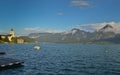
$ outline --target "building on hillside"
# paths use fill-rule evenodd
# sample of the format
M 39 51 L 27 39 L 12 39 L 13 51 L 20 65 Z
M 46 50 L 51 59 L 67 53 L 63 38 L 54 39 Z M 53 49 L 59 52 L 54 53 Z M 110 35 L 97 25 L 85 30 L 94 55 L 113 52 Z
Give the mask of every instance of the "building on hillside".
M 15 33 L 13 29 L 11 29 L 10 32 L 11 37 L 15 37 Z
M 17 43 L 21 44 L 24 43 L 24 39 L 20 38 L 18 40 L 17 38 Z
M 0 34 L 0 38 L 3 39 L 7 38 L 11 43 L 13 37 L 15 37 L 15 34 L 13 29 L 11 29 L 9 34 Z

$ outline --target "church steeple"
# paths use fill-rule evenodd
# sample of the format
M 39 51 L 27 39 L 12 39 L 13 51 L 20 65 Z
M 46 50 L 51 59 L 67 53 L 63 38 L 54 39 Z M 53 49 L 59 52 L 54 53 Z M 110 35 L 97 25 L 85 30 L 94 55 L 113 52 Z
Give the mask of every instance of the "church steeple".
M 11 28 L 10 33 L 12 37 L 16 37 L 15 36 L 14 33 L 15 35 L 13 28 Z
M 12 31 L 14 31 L 12 27 L 11 30 Z

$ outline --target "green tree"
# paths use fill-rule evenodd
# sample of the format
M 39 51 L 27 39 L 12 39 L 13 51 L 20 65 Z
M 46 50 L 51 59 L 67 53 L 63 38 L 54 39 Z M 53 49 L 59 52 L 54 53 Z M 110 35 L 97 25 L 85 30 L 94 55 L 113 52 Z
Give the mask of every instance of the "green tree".
M 9 40 L 7 36 L 6 35 L 4 39 L 2 39 L 2 41 L 7 42 L 9 42 Z
M 12 39 L 11 43 L 17 43 L 17 38 L 16 37 L 12 37 Z

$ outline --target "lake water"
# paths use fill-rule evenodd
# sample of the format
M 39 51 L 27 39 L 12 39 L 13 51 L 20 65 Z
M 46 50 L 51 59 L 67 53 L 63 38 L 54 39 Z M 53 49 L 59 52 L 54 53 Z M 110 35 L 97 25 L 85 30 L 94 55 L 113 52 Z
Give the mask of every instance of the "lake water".
M 18 68 L 3 70 L 0 71 L 0 75 L 120 75 L 120 45 L 100 45 L 90 44 L 92 45 L 86 44 L 38 44 L 42 47 L 41 48 L 39 51 L 33 49 L 34 45 L 35 44 L 1 44 L 0 46 L 0 50 L 6 52 L 6 55 L 1 55 L 0 57 L 9 57 L 17 59 L 21 59 L 24 60 L 24 66 Z

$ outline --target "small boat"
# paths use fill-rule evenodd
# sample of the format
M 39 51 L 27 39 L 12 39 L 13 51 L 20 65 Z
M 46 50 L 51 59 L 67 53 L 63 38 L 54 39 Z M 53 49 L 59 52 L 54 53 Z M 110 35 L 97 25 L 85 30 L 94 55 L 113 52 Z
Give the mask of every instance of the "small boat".
M 36 50 L 39 50 L 40 48 L 40 46 L 34 46 L 35 51 Z
M 0 51 L 0 55 L 6 54 L 5 53 L 5 52 Z
M 1 60 L 0 65 L 0 70 L 2 70 L 12 68 L 18 67 L 23 66 L 21 65 L 25 62 L 24 61 L 16 59 L 8 58 L 6 58 L 0 57 L 0 62 Z

